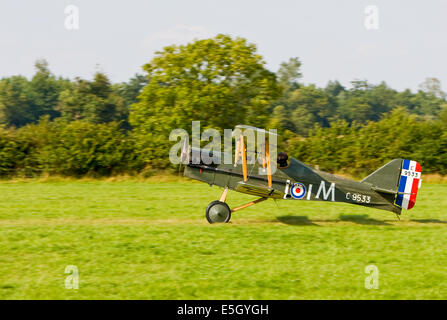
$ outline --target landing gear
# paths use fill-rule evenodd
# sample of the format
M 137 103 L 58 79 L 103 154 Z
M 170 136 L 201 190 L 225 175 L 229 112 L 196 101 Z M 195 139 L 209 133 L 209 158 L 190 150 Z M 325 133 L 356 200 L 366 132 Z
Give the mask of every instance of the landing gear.
M 215 200 L 209 204 L 206 210 L 206 217 L 209 223 L 226 223 L 230 221 L 231 217 L 231 210 L 228 205 L 224 202 L 217 200 Z
M 220 200 L 216 200 L 210 203 L 206 209 L 206 217 L 208 222 L 212 224 L 213 223 L 228 223 L 231 218 L 231 213 L 245 208 L 253 205 L 260 202 L 267 200 L 267 198 L 260 198 L 256 200 L 247 203 L 233 209 L 231 209 L 225 202 L 228 191 L 228 188 L 225 188 L 220 198 Z

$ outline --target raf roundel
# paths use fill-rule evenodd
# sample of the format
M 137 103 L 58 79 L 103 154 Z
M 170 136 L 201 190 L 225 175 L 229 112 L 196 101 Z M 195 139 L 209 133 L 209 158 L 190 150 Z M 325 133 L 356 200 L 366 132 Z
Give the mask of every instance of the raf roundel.
M 295 183 L 291 189 L 291 196 L 296 199 L 301 199 L 305 196 L 306 192 L 306 188 L 305 188 L 304 184 L 300 183 Z

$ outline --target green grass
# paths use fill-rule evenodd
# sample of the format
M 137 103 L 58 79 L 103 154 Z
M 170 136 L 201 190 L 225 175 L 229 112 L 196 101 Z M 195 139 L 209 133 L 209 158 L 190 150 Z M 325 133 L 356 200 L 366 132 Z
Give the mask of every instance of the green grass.
M 415 209 L 403 212 L 401 222 L 392 213 L 352 205 L 301 201 L 267 201 L 233 214 L 231 223 L 223 225 L 209 225 L 203 216 L 208 202 L 219 198 L 221 189 L 200 183 L 184 182 L 147 183 L 131 181 L 117 182 L 93 181 L 35 182 L 0 182 L 0 299 L 372 299 L 447 299 L 447 184 L 423 184 Z M 365 289 L 365 266 L 375 264 L 379 270 L 379 289 Z M 65 289 L 66 265 L 77 265 L 79 272 L 79 290 Z M 232 207 L 254 198 L 230 191 L 228 201 Z

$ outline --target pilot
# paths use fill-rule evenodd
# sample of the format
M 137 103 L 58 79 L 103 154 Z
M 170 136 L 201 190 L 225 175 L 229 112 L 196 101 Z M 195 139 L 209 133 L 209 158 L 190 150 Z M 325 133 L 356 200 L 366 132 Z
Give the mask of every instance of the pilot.
M 288 165 L 288 154 L 284 152 L 279 152 L 277 158 L 278 167 L 281 168 L 286 168 Z

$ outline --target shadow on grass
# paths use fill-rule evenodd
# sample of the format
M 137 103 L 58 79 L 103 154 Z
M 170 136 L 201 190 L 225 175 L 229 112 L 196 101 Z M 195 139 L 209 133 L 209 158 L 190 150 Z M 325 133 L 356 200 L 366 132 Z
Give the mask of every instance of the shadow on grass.
M 420 223 L 428 223 L 443 224 L 447 224 L 447 221 L 445 221 L 437 219 L 412 219 L 409 221 Z
M 306 216 L 281 216 L 277 217 L 277 220 L 285 224 L 292 225 L 311 226 L 319 226 L 319 225 L 314 223 Z
M 338 220 L 328 219 L 310 219 L 306 216 L 280 216 L 276 218 L 279 222 L 290 225 L 305 226 L 324 226 L 317 223 L 331 223 L 339 221 L 356 223 L 362 225 L 377 225 L 388 226 L 399 225 L 399 220 L 379 220 L 371 218 L 367 215 L 355 215 L 341 214 Z M 447 221 L 436 219 L 411 219 L 409 222 L 425 224 L 447 224 Z M 388 222 L 396 222 L 396 224 L 390 223 Z
M 290 225 L 309 226 L 322 226 L 316 223 L 320 222 L 324 223 L 331 222 L 337 222 L 337 220 L 320 220 L 322 219 L 311 220 L 306 216 L 280 216 L 276 219 L 282 223 Z M 365 225 L 392 225 L 387 222 L 370 218 L 366 215 L 343 215 L 343 214 L 339 216 L 339 221 L 350 222 Z
M 370 218 L 369 217 L 368 215 L 347 215 L 341 214 L 338 218 L 342 221 L 346 221 L 364 225 L 392 225 L 382 220 L 378 220 Z

